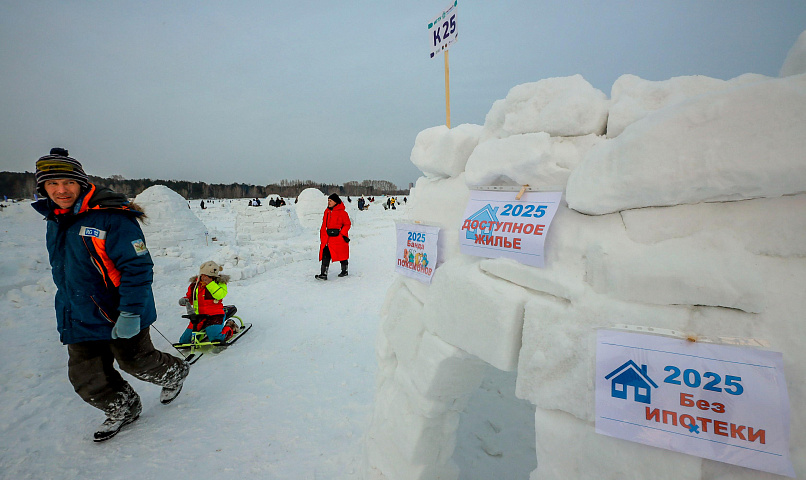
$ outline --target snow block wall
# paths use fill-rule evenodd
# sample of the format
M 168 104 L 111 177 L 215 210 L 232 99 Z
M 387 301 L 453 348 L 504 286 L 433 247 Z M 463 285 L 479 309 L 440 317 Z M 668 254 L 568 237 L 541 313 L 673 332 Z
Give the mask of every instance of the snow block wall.
M 806 351 L 802 348 L 806 302 L 806 156 L 806 73 L 773 79 L 750 74 L 727 82 L 698 76 L 651 82 L 626 75 L 617 81 L 610 101 L 580 77 L 556 78 L 519 86 L 493 105 L 484 126 L 437 127 L 423 131 L 416 139 L 411 159 L 423 172 L 410 198 L 409 219 L 440 226 L 440 262 L 430 286 L 400 276 L 387 293 L 376 348 L 379 366 L 374 414 L 366 437 L 369 479 L 456 479 L 462 476 L 453 458 L 459 414 L 482 381 L 484 364 L 517 372 L 516 395 L 534 404 L 537 467 L 530 479 L 602 478 L 607 479 L 772 479 L 778 476 L 595 434 L 594 425 L 595 328 L 622 324 L 678 330 L 694 336 L 751 338 L 768 342 L 771 350 L 782 352 L 791 406 L 791 455 L 798 478 L 806 475 L 806 414 L 798 407 L 806 402 Z M 546 269 L 532 268 L 507 259 L 485 259 L 459 254 L 457 235 L 469 192 L 474 185 L 526 185 L 558 187 L 566 192 L 546 241 Z
M 302 228 L 294 211 L 287 206 L 279 208 L 266 205 L 262 205 L 258 207 L 251 207 L 241 203 L 236 206 L 236 229 L 237 235 L 236 240 L 238 244 L 263 243 L 274 240 L 285 240 L 303 234 Z

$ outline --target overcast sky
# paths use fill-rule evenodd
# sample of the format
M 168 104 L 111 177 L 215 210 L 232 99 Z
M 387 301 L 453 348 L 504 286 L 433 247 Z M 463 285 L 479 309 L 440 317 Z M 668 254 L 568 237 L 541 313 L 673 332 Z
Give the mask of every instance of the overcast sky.
M 91 1 L 0 0 L 0 170 L 33 171 L 35 160 L 54 146 L 64 146 L 93 175 L 267 184 L 289 178 L 338 183 L 352 180 L 387 179 L 404 188 L 421 174 L 408 160 L 418 131 L 445 123 L 444 57 L 429 58 L 428 21 L 450 4 L 450 0 L 360 1 Z M 688 74 L 728 79 L 748 72 L 777 76 L 789 49 L 806 26 L 806 0 L 756 0 L 514 1 L 458 0 L 458 41 L 450 50 L 451 124 L 482 124 L 492 104 L 513 86 L 546 78 L 579 74 L 609 96 L 612 83 L 623 73 L 657 81 Z

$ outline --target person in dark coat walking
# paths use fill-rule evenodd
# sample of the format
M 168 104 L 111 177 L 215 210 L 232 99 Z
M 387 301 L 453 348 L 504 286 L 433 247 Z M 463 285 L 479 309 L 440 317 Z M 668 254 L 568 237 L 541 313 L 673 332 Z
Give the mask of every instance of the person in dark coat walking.
M 322 225 L 320 229 L 320 243 L 319 258 L 321 262 L 321 274 L 315 275 L 315 279 L 327 280 L 328 270 L 331 260 L 341 262 L 341 273 L 337 276 L 342 277 L 348 276 L 349 240 L 349 230 L 351 226 L 350 218 L 346 211 L 345 206 L 338 195 L 334 193 L 328 197 L 328 206 L 324 212 Z
M 85 402 L 103 411 L 107 418 L 94 435 L 94 441 L 106 440 L 117 434 L 120 429 L 138 418 L 142 408 L 140 397 L 114 367 L 113 362 L 134 377 L 163 387 L 160 396 L 161 403 L 170 403 L 179 393 L 190 368 L 185 361 L 155 349 L 151 340 L 149 327 L 157 318 L 152 288 L 153 264 L 139 222 L 145 215 L 123 195 L 90 184 L 81 164 L 61 148 L 53 148 L 50 155 L 42 156 L 36 164 L 37 191 L 44 197 L 32 206 L 47 219 L 46 241 L 53 279 L 57 289 L 55 300 L 57 327 L 62 343 L 68 346 L 68 377 L 76 392 Z

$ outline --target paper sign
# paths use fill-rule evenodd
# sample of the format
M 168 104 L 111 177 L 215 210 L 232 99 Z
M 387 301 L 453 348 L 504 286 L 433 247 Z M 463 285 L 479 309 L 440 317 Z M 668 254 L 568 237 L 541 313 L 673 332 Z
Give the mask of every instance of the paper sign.
M 409 224 L 400 223 L 396 224 L 397 232 L 396 271 L 401 274 L 418 280 L 424 283 L 430 284 L 437 263 L 439 227 L 417 224 Z
M 429 34 L 431 41 L 431 50 L 430 57 L 432 58 L 455 43 L 458 35 L 456 23 L 457 1 L 455 1 L 439 15 L 428 24 Z
M 516 192 L 488 191 L 472 191 L 467 206 L 459 235 L 460 251 L 465 254 L 491 258 L 506 257 L 531 266 L 544 267 L 544 243 L 550 225 L 560 203 L 562 192 L 526 192 L 519 201 L 515 199 Z
M 758 349 L 691 342 L 675 338 L 600 329 L 597 340 L 595 392 L 597 433 L 762 471 L 794 477 L 789 451 L 790 409 L 783 369 L 783 354 Z

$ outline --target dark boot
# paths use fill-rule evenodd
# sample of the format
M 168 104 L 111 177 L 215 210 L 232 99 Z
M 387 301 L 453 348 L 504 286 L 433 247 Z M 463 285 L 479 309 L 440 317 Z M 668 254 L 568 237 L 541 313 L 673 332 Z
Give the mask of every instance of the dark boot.
M 160 395 L 160 402 L 163 404 L 169 404 L 178 396 L 181 391 L 184 381 L 188 375 L 189 371 L 189 364 L 183 361 L 180 365 L 179 377 L 176 382 L 168 386 L 163 386 Z
M 342 263 L 341 261 L 341 273 L 338 274 L 338 277 L 344 277 L 348 275 L 348 273 L 347 269 L 348 263 L 347 261 L 343 261 Z
M 124 405 L 115 405 L 107 411 L 107 418 L 94 434 L 93 441 L 98 442 L 104 441 L 115 436 L 124 426 L 136 421 L 141 412 L 142 408 L 141 402 L 138 395 L 135 392 L 133 396 L 126 400 Z
M 327 276 L 329 265 L 323 263 L 321 267 L 321 274 L 319 275 L 315 275 L 315 278 L 321 280 L 327 280 Z

